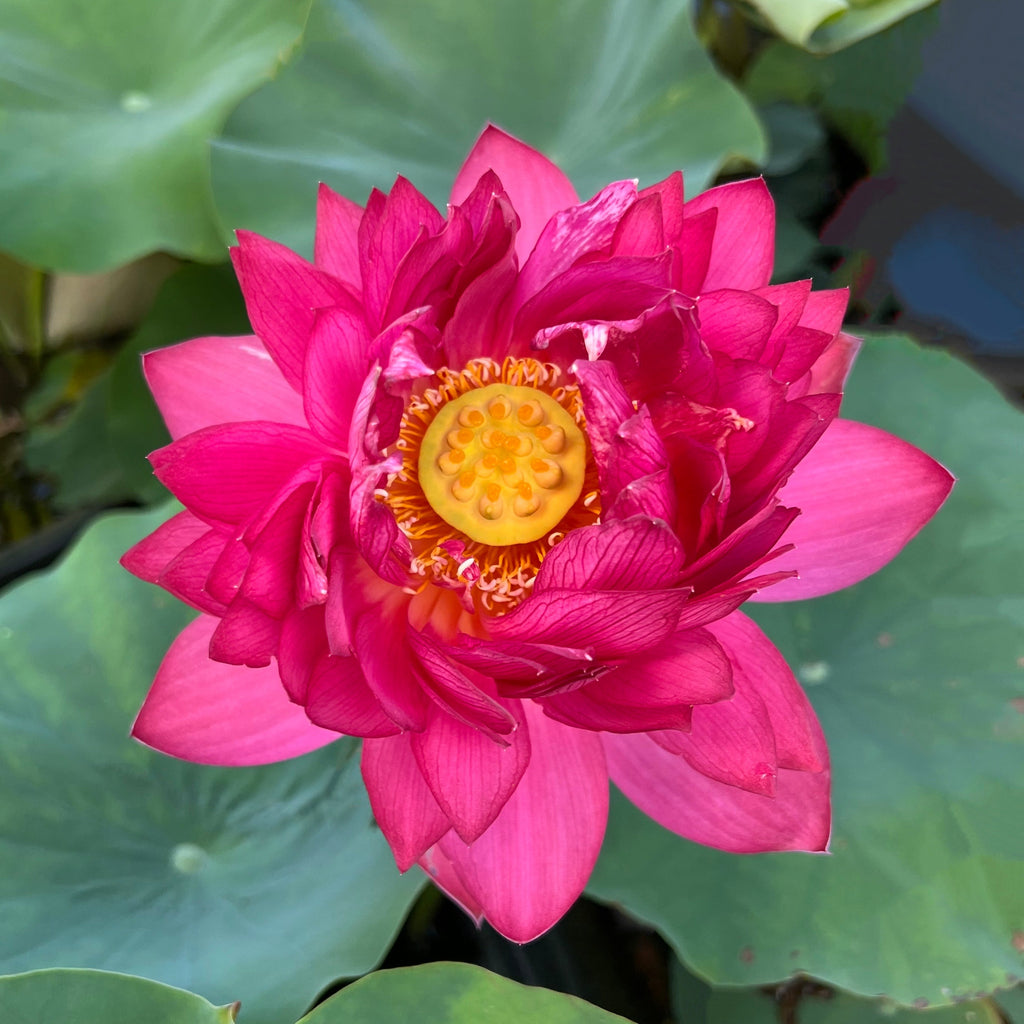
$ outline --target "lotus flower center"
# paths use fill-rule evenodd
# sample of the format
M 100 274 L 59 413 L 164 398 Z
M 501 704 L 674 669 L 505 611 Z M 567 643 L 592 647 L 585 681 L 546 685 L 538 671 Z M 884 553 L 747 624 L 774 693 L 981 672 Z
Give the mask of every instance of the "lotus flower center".
M 440 517 L 473 540 L 498 547 L 535 541 L 558 524 L 577 500 L 585 482 L 587 450 L 584 435 L 569 412 L 550 395 L 533 387 L 510 385 L 502 382 L 469 391 L 442 406 L 424 434 L 418 457 L 418 478 L 425 498 Z

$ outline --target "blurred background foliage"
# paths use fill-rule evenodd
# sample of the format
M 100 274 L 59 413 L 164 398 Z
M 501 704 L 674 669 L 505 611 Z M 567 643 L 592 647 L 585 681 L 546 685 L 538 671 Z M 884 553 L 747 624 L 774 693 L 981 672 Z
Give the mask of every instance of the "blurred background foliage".
M 1014 132 L 1024 83 L 1016 56 L 1024 9 L 1008 0 L 632 0 L 142 0 L 0 0 L 0 584 L 0 765 L 0 1020 L 37 1023 L 42 1005 L 78 1007 L 74 1021 L 230 1022 L 241 998 L 243 1024 L 394 1020 L 395 1007 L 432 1007 L 438 1022 L 630 1020 L 690 1024 L 1024 1023 L 1024 847 L 1019 810 L 1024 721 L 1024 478 L 1022 259 L 1024 244 L 1024 136 Z M 522 949 L 471 923 L 417 876 L 398 877 L 366 805 L 349 744 L 285 764 L 244 772 L 182 766 L 131 743 L 126 733 L 161 653 L 189 613 L 117 568 L 117 554 L 167 514 L 144 455 L 167 440 L 138 368 L 140 353 L 190 337 L 248 330 L 226 252 L 236 226 L 265 233 L 309 254 L 318 180 L 358 200 L 404 173 L 440 205 L 461 159 L 489 119 L 550 154 L 586 196 L 611 179 L 637 176 L 645 185 L 681 166 L 690 195 L 719 180 L 764 173 L 778 205 L 777 277 L 851 288 L 850 327 L 870 337 L 852 382 L 847 414 L 901 433 L 946 463 L 961 480 L 943 515 L 887 571 L 842 595 L 757 615 L 807 686 L 834 750 L 836 822 L 832 857 L 729 857 L 670 836 L 618 799 L 589 893 L 549 935 Z M 528 991 L 496 975 L 555 991 Z

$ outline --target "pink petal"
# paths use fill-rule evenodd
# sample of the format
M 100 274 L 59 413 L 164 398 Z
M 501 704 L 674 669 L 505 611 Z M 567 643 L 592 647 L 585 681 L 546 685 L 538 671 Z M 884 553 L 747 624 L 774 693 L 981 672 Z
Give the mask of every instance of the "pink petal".
M 325 655 L 320 658 L 312 672 L 305 701 L 306 711 L 310 720 L 321 727 L 350 736 L 371 737 L 393 736 L 402 730 L 387 716 L 369 688 L 356 658 Z
M 156 582 L 174 596 L 200 610 L 216 615 L 223 615 L 226 605 L 210 596 L 206 588 L 206 582 L 210 572 L 222 553 L 228 537 L 216 529 L 210 529 L 201 537 L 188 546 L 168 564 Z
M 617 226 L 611 244 L 611 256 L 637 256 L 655 255 L 665 249 L 665 237 L 660 196 L 655 193 L 639 198 L 626 212 Z
M 747 853 L 787 850 L 824 851 L 827 845 L 830 828 L 829 772 L 810 773 L 780 769 L 774 797 L 763 796 L 710 779 L 690 766 L 684 758 L 664 750 L 651 737 L 642 734 L 626 735 L 604 734 L 602 739 L 613 781 L 634 804 L 664 827 L 693 841 L 730 852 Z
M 247 306 L 250 322 L 290 385 L 297 391 L 301 391 L 306 348 L 314 320 L 314 310 L 337 305 L 356 311 L 359 307 L 355 299 L 337 279 L 308 263 L 285 246 L 249 232 L 238 233 L 239 245 L 230 251 Z
M 178 513 L 160 525 L 155 531 L 144 538 L 127 551 L 120 559 L 121 565 L 134 575 L 150 583 L 155 583 L 169 563 L 190 545 L 208 533 L 210 526 L 186 510 Z
M 203 615 L 187 626 L 171 645 L 133 727 L 132 734 L 142 742 L 172 756 L 201 763 L 217 765 L 257 765 L 288 759 L 311 751 L 337 739 L 337 734 L 312 726 L 303 710 L 289 701 L 275 668 L 242 668 L 213 662 L 208 655 L 211 637 L 219 620 Z
M 676 171 L 663 180 L 638 192 L 638 199 L 645 199 L 652 196 L 658 197 L 662 220 L 664 240 L 670 244 L 678 243 L 683 227 L 684 196 L 683 179 L 681 171 Z
M 363 740 L 362 772 L 374 817 L 391 847 L 399 870 L 404 872 L 450 829 L 450 822 L 438 805 L 424 779 L 414 756 L 409 735 L 404 733 L 394 737 Z
M 738 691 L 755 690 L 762 700 L 769 716 L 779 768 L 813 772 L 822 770 L 828 766 L 828 753 L 820 725 L 808 699 L 782 655 L 753 621 L 739 611 L 710 624 L 708 628 L 727 651 L 733 666 L 733 675 Z
M 516 788 L 530 760 L 530 741 L 525 722 L 520 722 L 517 730 L 508 743 L 499 744 L 482 732 L 459 721 L 442 709 L 434 709 L 425 731 L 412 736 L 412 748 L 421 771 L 436 800 L 464 842 L 473 843 L 490 826 Z
M 849 300 L 849 288 L 813 291 L 808 296 L 799 322 L 801 326 L 821 331 L 832 336 L 836 335 L 842 326 Z
M 800 578 L 783 581 L 758 595 L 757 600 L 774 601 L 801 599 L 823 595 L 858 582 L 887 564 L 938 510 L 951 490 L 954 478 L 939 464 L 912 445 L 881 430 L 852 421 L 836 420 L 796 468 L 778 495 L 780 501 L 802 511 L 782 539 L 797 548 L 776 560 L 772 569 L 797 571 Z
M 522 943 L 532 940 L 554 925 L 581 893 L 593 869 L 605 831 L 608 802 L 607 775 L 599 736 L 555 723 L 527 701 L 524 705 L 531 736 L 531 761 L 515 791 L 489 829 L 469 846 L 451 831 L 440 840 L 441 851 L 451 863 L 474 905 L 478 905 L 494 928 L 513 941 Z
M 457 719 L 469 728 L 483 731 L 491 741 L 505 742 L 499 738 L 516 729 L 516 720 L 509 711 L 487 693 L 480 684 L 490 681 L 476 675 L 473 670 L 459 667 L 446 657 L 439 645 L 429 637 L 410 625 L 406 634 L 406 641 L 416 657 L 420 671 L 416 673 L 425 691 L 446 714 Z
M 572 184 L 559 168 L 539 152 L 493 125 L 488 125 L 472 148 L 454 182 L 450 200 L 453 205 L 463 203 L 485 171 L 492 170 L 497 174 L 519 217 L 520 225 L 516 240 L 516 251 L 521 264 L 526 260 L 546 223 L 557 212 L 576 204 L 578 199 Z
M 324 453 L 322 445 L 306 430 L 291 425 L 254 421 L 211 426 L 187 435 L 148 456 L 157 477 L 185 505 L 199 516 L 211 522 L 231 527 L 244 523 L 258 513 L 301 468 Z
M 801 316 L 807 303 L 807 299 L 811 291 L 812 280 L 807 279 L 799 281 L 771 285 L 755 290 L 754 294 L 771 302 L 777 309 L 777 319 L 772 335 L 774 340 L 787 334 L 801 322 Z
M 372 194 L 359 231 L 360 262 L 363 284 L 363 304 L 372 334 L 387 326 L 381 319 L 396 272 L 403 259 L 418 240 L 441 232 L 445 221 L 427 198 L 406 179 L 399 175 L 383 203 Z
M 775 227 L 774 204 L 763 179 L 757 178 L 720 185 L 697 196 L 686 203 L 684 213 L 687 220 L 710 209 L 717 209 L 717 220 L 708 268 L 700 288 L 700 293 L 726 288 L 753 290 L 767 285 L 771 277 L 774 257 L 774 235 Z
M 734 359 L 760 360 L 777 320 L 779 309 L 768 300 L 746 291 L 723 289 L 702 294 L 698 303 L 701 337 L 712 351 L 721 352 Z
M 441 890 L 470 916 L 479 927 L 483 919 L 483 910 L 467 890 L 455 866 L 438 845 L 436 844 L 427 850 L 419 860 L 419 865 Z
M 481 639 L 460 633 L 455 644 L 447 645 L 444 649 L 449 656 L 496 679 L 522 681 L 567 674 L 593 662 L 593 654 L 583 649 L 533 643 L 514 640 L 508 641 Z
M 362 288 L 358 254 L 358 228 L 364 212 L 362 207 L 332 190 L 326 184 L 320 183 L 318 194 L 314 259 L 315 265 L 325 270 L 351 288 L 356 295 Z
M 590 695 L 589 685 L 578 690 L 537 698 L 537 702 L 552 719 L 576 728 L 598 732 L 634 733 L 658 730 L 689 730 L 693 708 L 683 704 L 668 706 L 663 705 L 639 706 L 604 703 Z
M 253 668 L 261 668 L 269 665 L 278 648 L 281 626 L 280 620 L 268 615 L 256 606 L 239 596 L 230 604 L 211 635 L 208 656 L 219 662 Z
M 654 646 L 672 633 L 688 595 L 686 590 L 617 591 L 578 592 L 562 589 L 551 589 L 530 597 L 509 614 L 491 623 L 491 634 L 499 639 L 510 638 L 582 648 L 592 647 L 598 656 L 604 658 L 626 657 Z
M 675 633 L 656 647 L 631 658 L 585 687 L 585 691 L 597 701 L 630 706 L 660 706 L 704 704 L 728 699 L 733 693 L 732 667 L 717 639 L 704 629 L 692 629 Z
M 621 217 L 637 200 L 636 182 L 620 181 L 609 184 L 590 200 L 578 205 L 572 204 L 554 214 L 544 227 L 528 259 L 522 266 L 512 302 L 513 312 L 560 276 L 565 275 L 587 257 L 599 256 L 604 260 Z M 636 266 L 643 261 L 635 258 L 624 258 L 624 266 Z M 549 292 L 549 305 L 553 303 L 553 293 Z M 636 306 L 627 315 L 636 315 Z M 566 316 L 565 320 L 581 318 Z
M 283 618 L 277 656 L 278 667 L 281 681 L 291 700 L 300 705 L 305 705 L 311 674 L 321 656 L 327 653 L 327 644 L 325 636 L 325 619 L 323 606 L 315 606 L 299 610 L 293 610 Z
M 694 707 L 690 732 L 670 734 L 671 742 L 662 742 L 663 737 L 655 737 L 659 744 L 674 753 L 682 755 L 693 768 L 714 780 L 769 797 L 774 794 L 777 771 L 775 743 L 770 720 L 764 703 L 756 689 L 746 683 L 746 677 L 738 673 L 735 677 L 735 691 L 729 699 Z
M 711 207 L 698 214 L 687 213 L 684 219 L 678 243 L 675 248 L 676 256 L 673 278 L 673 283 L 684 295 L 696 297 L 700 295 L 710 264 L 719 209 Z
M 860 340 L 848 334 L 840 333 L 817 359 L 811 368 L 805 391 L 808 393 L 841 392 L 861 345 Z
M 295 584 L 298 574 L 299 556 L 304 525 L 315 486 L 311 481 L 292 490 L 277 506 L 266 522 L 259 524 L 259 529 L 245 535 L 244 539 L 250 550 L 249 563 L 242 581 L 240 593 L 244 598 L 275 618 L 282 618 L 295 603 Z
M 173 440 L 210 425 L 235 421 L 263 420 L 306 426 L 301 399 L 287 382 L 261 341 L 255 336 L 237 337 L 203 337 L 150 352 L 143 356 L 144 374 Z
M 395 599 L 380 605 L 378 609 L 365 611 L 356 619 L 352 637 L 355 653 L 370 688 L 388 716 L 405 730 L 419 731 L 426 725 L 427 703 L 406 637 L 408 597 L 401 601 Z
M 574 530 L 545 557 L 535 584 L 534 594 L 553 588 L 581 590 L 647 590 L 670 586 L 677 581 L 684 554 L 678 540 L 665 523 L 645 517 L 636 517 Z
M 306 352 L 304 369 L 303 398 L 304 410 L 311 428 L 323 441 L 339 451 L 345 451 L 348 443 L 354 409 L 364 380 L 369 370 L 368 356 L 370 340 L 363 317 L 340 309 L 328 309 L 317 314 Z

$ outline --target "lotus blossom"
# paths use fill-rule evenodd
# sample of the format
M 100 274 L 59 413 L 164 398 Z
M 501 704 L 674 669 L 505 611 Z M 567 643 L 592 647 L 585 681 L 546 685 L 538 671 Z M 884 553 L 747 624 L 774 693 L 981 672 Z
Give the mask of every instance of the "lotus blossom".
M 255 335 L 199 338 L 145 356 L 145 373 L 174 441 L 150 456 L 156 474 L 185 508 L 124 556 L 126 567 L 201 611 L 170 647 L 133 729 L 141 742 L 193 762 L 243 766 L 294 757 L 344 736 L 362 737 L 362 771 L 374 815 L 403 871 L 417 864 L 470 913 L 519 942 L 550 928 L 583 890 L 602 844 L 611 779 L 641 810 L 680 836 L 728 851 L 825 850 L 830 830 L 828 750 L 811 706 L 780 653 L 739 607 L 747 600 L 793 600 L 824 594 L 857 582 L 888 562 L 936 511 L 952 485 L 948 472 L 916 448 L 876 428 L 837 418 L 842 389 L 859 343 L 841 331 L 846 291 L 812 291 L 810 281 L 772 285 L 774 206 L 761 179 L 724 184 L 685 202 L 680 173 L 646 189 L 621 180 L 581 203 L 567 177 L 541 153 L 489 126 L 459 171 L 444 215 L 403 177 L 362 207 L 321 185 L 313 264 L 273 241 L 241 231 L 232 254 Z

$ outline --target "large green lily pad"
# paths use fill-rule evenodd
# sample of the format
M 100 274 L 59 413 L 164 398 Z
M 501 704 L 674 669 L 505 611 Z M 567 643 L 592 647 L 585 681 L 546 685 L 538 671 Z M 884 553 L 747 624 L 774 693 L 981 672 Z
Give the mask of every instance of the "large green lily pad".
M 747 0 L 779 34 L 790 42 L 816 52 L 833 52 L 886 29 L 903 18 L 936 2 L 936 0 Z
M 302 54 L 274 81 L 239 105 L 213 149 L 214 190 L 225 227 L 254 229 L 308 253 L 311 246 L 316 182 L 322 180 L 361 203 L 372 186 L 388 188 L 400 172 L 438 203 L 445 203 L 456 170 L 486 122 L 492 121 L 544 151 L 562 167 L 585 196 L 616 178 L 636 177 L 648 183 L 683 167 L 691 191 L 702 189 L 730 156 L 761 160 L 765 143 L 756 118 L 737 90 L 717 71 L 693 33 L 689 0 L 488 0 L 373 0 L 321 0 L 311 16 Z
M 369 971 L 388 947 L 421 883 L 415 874 L 401 878 L 373 819 L 360 781 L 356 743 L 342 740 L 302 759 L 258 769 L 215 769 L 172 760 L 128 739 L 131 721 L 165 648 L 193 613 L 157 589 L 134 580 L 117 565 L 118 554 L 167 516 L 163 513 L 113 515 L 97 522 L 55 570 L 19 583 L 0 599 L 0 973 L 55 966 L 100 968 L 141 975 L 196 991 L 217 1004 L 243 1000 L 248 1024 L 295 1020 L 330 980 Z
M 392 1024 L 397 1021 L 414 1021 L 420 1024 L 552 1024 L 622 1024 L 626 1019 L 600 1009 L 575 997 L 519 984 L 472 965 L 457 963 L 434 963 L 420 966 L 375 972 L 342 990 L 301 1020 L 300 1024 Z
M 4 0 L 0 41 L 0 218 L 4 248 L 28 263 L 46 268 L 84 272 L 105 269 L 153 250 L 164 249 L 197 259 L 221 259 L 225 253 L 213 219 L 207 145 L 235 103 L 268 76 L 300 34 L 310 0 L 176 0 L 164 3 L 138 3 L 131 0 Z
M 922 1009 L 902 1007 L 888 999 L 869 999 L 838 991 L 805 979 L 795 979 L 777 987 L 746 988 L 709 986 L 692 975 L 676 959 L 671 966 L 671 990 L 676 1019 L 682 1024 L 829 1024 L 1005 1024 L 993 999 L 963 1001 L 954 1005 Z
M 615 799 L 605 847 L 590 889 L 658 926 L 695 972 L 715 983 L 759 985 L 802 971 L 863 995 L 885 995 L 906 1005 L 935 1005 L 1009 986 L 1022 974 L 1020 936 L 1024 919 L 1024 831 L 1020 827 L 1020 785 L 1024 735 L 1024 532 L 1023 419 L 987 382 L 946 354 L 921 350 L 905 339 L 884 336 L 868 343 L 850 382 L 844 413 L 903 435 L 943 461 L 960 479 L 944 510 L 892 565 L 855 588 L 826 598 L 789 605 L 761 606 L 754 614 L 803 679 L 829 739 L 834 768 L 832 855 L 731 856 L 690 844 L 653 824 L 621 798 Z
M 147 980 L 115 973 L 86 970 L 42 970 L 0 978 L 0 1018 L 7 1024 L 140 1024 L 144 1021 L 148 1024 L 232 1024 L 236 1019 L 236 1006 L 215 1007 L 197 995 Z

